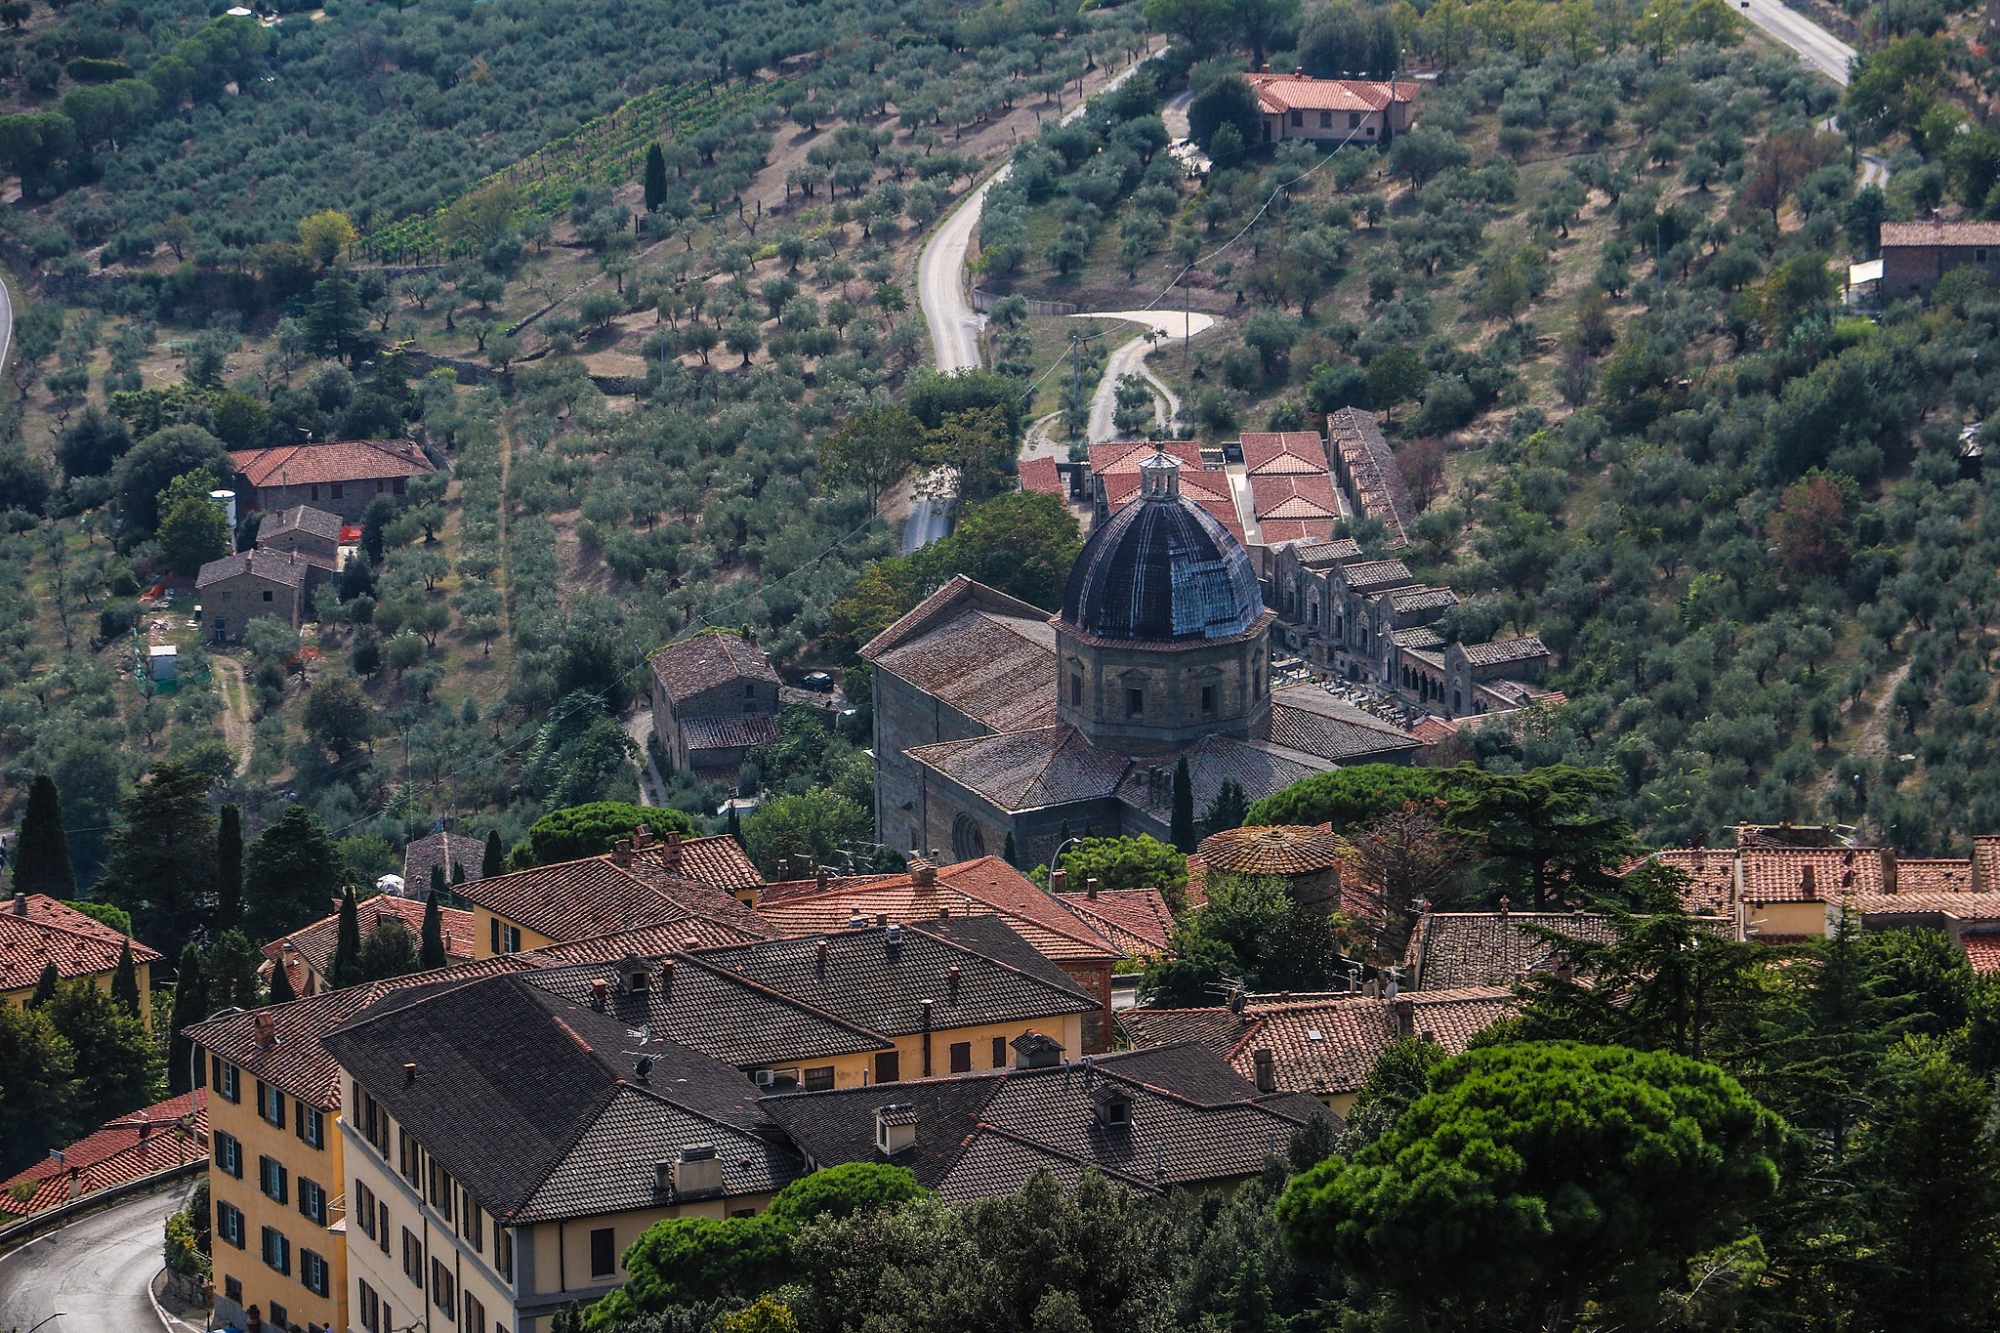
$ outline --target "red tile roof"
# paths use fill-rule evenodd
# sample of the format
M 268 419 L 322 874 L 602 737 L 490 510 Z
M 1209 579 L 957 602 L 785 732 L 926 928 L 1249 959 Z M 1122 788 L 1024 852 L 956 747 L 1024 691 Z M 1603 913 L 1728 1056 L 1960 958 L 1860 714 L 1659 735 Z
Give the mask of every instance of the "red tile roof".
M 1241 542 L 1244 535 L 1226 474 L 1206 469 L 1197 443 L 1173 440 L 1157 445 L 1150 441 L 1094 444 L 1089 451 L 1092 474 L 1101 480 L 1108 512 L 1115 514 L 1137 497 L 1141 485 L 1139 463 L 1161 450 L 1181 463 L 1179 483 L 1182 496 L 1211 514 Z
M 1879 894 L 1884 886 L 1881 850 L 1873 848 L 1771 848 L 1750 848 L 1739 852 L 1743 901 L 1753 903 L 1837 901 L 1848 894 Z
M 741 748 L 745 749 L 778 743 L 782 736 L 776 716 L 768 714 L 734 715 L 718 714 L 691 716 L 681 719 L 682 736 L 690 753 Z
M 1896 894 L 1928 894 L 1971 893 L 1975 888 L 1973 864 L 1970 859 L 1939 858 L 1898 858 L 1896 864 Z
M 1981 221 L 1917 221 L 1913 222 L 1884 222 L 1881 227 L 1881 244 L 1883 248 L 1921 246 L 2000 246 L 2000 223 Z
M 1161 956 L 1167 953 L 1174 924 L 1171 913 L 1159 890 L 1155 888 L 1100 890 L 1094 898 L 1086 890 L 1056 894 L 1056 899 L 1085 925 L 1132 956 Z
M 455 893 L 505 919 L 555 941 L 588 938 L 646 926 L 686 922 L 688 934 L 699 934 L 709 943 L 735 943 L 764 937 L 769 932 L 755 915 L 721 888 L 665 871 L 659 857 L 631 856 L 622 866 L 610 854 L 466 882 Z
M 1294 876 L 1321 872 L 1339 865 L 1339 839 L 1325 826 L 1265 826 L 1241 828 L 1219 832 L 1203 840 L 1198 848 L 1206 868 L 1242 874 Z
M 832 879 L 828 891 L 761 903 L 757 913 L 782 934 L 794 936 L 843 929 L 856 914 L 871 921 L 879 915 L 914 924 L 948 915 L 999 915 L 1043 956 L 1053 960 L 1114 959 L 1123 952 L 1064 908 L 1055 898 L 997 857 L 989 856 L 938 868 L 934 884 L 914 885 L 909 874 L 848 880 Z
M 1267 520 L 1322 521 L 1330 523 L 1341 517 L 1331 478 L 1323 473 L 1260 475 L 1250 478 L 1255 513 L 1261 523 Z
M 1241 438 L 1246 473 L 1252 477 L 1290 474 L 1327 476 L 1328 466 L 1325 442 L 1318 432 L 1245 432 Z
M 1413 81 L 1379 81 L 1324 79 L 1300 75 L 1253 73 L 1244 76 L 1266 112 L 1279 113 L 1290 110 L 1381 111 L 1394 102 L 1414 102 L 1420 85 Z
M 657 688 L 675 703 L 734 680 L 752 680 L 777 685 L 779 678 L 759 648 L 734 632 L 703 632 L 670 644 L 656 651 L 650 659 Z
M 261 947 L 265 956 L 274 962 L 300 960 L 314 973 L 324 978 L 337 943 L 339 916 L 336 912 Z M 424 900 L 392 897 L 383 893 L 357 903 L 357 921 L 364 940 L 387 920 L 397 920 L 414 935 L 420 935 L 427 905 Z M 447 956 L 457 962 L 474 958 L 474 913 L 461 909 L 440 907 Z M 296 987 L 300 978 L 295 970 L 291 973 Z
M 62 981 L 113 972 L 127 939 L 121 932 L 44 894 L 27 894 L 0 901 L 0 992 L 34 987 L 48 963 L 53 961 Z M 135 940 L 131 942 L 135 965 L 159 962 L 161 953 Z
M 739 844 L 731 836 L 723 835 L 679 839 L 677 858 L 671 843 L 662 841 L 635 852 L 635 859 L 651 866 L 656 865 L 661 873 L 672 874 L 715 888 L 730 891 L 755 888 L 762 884 L 762 877 Z
M 2000 974 L 2000 932 L 1992 931 L 1965 932 L 1959 936 L 1959 942 L 1975 972 L 1984 975 Z
M 197 1090 L 108 1121 L 97 1131 L 38 1162 L 0 1184 L 0 1212 L 24 1216 L 179 1165 L 207 1157 L 206 1091 Z M 27 1193 L 25 1200 L 12 1197 L 17 1189 Z
M 1735 897 L 1735 858 L 1728 850 L 1692 849 L 1671 849 L 1654 853 L 1626 868 L 1626 873 L 1649 859 L 1682 872 L 1689 878 L 1681 897 L 1682 906 L 1688 911 L 1711 915 L 1724 915 L 1732 910 Z
M 1017 467 L 1021 488 L 1025 491 L 1051 494 L 1067 498 L 1067 488 L 1063 483 L 1055 458 L 1044 455 L 1018 460 Z
M 1947 891 L 1943 892 L 1905 892 L 1900 887 L 1896 893 L 1857 893 L 1854 899 L 1855 906 L 1864 917 L 1910 914 L 1948 916 L 1960 922 L 2000 923 L 2000 892 Z
M 232 452 L 229 456 L 233 468 L 253 487 L 302 485 L 408 477 L 436 470 L 413 440 L 333 441 Z

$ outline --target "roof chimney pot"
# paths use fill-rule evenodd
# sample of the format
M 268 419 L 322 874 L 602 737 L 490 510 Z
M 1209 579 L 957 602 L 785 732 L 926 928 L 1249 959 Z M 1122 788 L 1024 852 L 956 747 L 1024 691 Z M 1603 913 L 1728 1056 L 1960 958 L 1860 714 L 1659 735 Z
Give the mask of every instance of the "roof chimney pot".
M 1059 867 L 1050 871 L 1050 888 L 1053 893 L 1064 893 L 1067 888 L 1067 871 Z
M 911 863 L 909 871 L 911 883 L 919 887 L 929 887 L 936 883 L 936 866 L 927 860 L 919 859 Z
M 27 894 L 17 891 L 13 897 L 13 911 L 18 916 L 28 916 Z
M 675 963 L 671 958 L 661 961 L 660 970 L 663 989 L 670 989 L 674 979 Z
M 601 1012 L 606 1008 L 608 993 L 608 983 L 603 979 L 596 979 L 591 982 L 591 1005 L 596 1010 Z
M 1398 1039 L 1407 1039 L 1415 1035 L 1414 1020 L 1414 1001 L 1406 997 L 1399 997 L 1392 1000 L 1391 1006 L 1395 1017 Z
M 1086 894 L 1089 899 L 1094 900 L 1098 898 L 1100 889 L 1100 880 L 1095 877 L 1089 877 L 1086 881 Z
M 414 1062 L 404 1062 L 403 1069 L 406 1087 L 413 1085 L 417 1079 L 418 1065 Z
M 1253 1052 L 1254 1082 L 1259 1092 L 1267 1094 L 1276 1092 L 1277 1086 L 1274 1053 L 1268 1049 L 1258 1049 Z
M 954 1001 L 958 1000 L 961 978 L 961 970 L 955 962 L 948 967 L 948 994 L 950 999 Z
M 822 865 L 817 868 L 815 878 L 816 892 L 826 892 L 829 885 L 829 875 L 826 867 Z

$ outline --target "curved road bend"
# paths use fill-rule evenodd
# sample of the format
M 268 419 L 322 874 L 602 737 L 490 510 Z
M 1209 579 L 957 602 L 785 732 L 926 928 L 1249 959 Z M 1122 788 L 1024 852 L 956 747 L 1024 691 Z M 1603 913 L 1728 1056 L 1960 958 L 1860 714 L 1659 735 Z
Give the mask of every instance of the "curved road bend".
M 1126 375 L 1138 375 L 1149 383 L 1166 410 L 1165 424 L 1171 428 L 1180 415 L 1180 401 L 1170 388 L 1146 367 L 1145 358 L 1156 346 L 1143 335 L 1122 343 L 1109 355 L 1105 370 L 1091 400 L 1088 431 L 1089 442 L 1096 443 L 1122 438 L 1115 425 L 1117 382 Z M 1071 318 L 1114 319 L 1142 324 L 1164 336 L 1160 346 L 1170 345 L 1172 341 L 1203 332 L 1215 322 L 1212 316 L 1198 312 L 1184 315 L 1181 311 L 1150 310 L 1094 313 Z
M 185 1182 L 162 1191 L 140 1195 L 51 1232 L 0 1259 L 0 1328 L 28 1329 L 54 1313 L 63 1317 L 49 1322 L 50 1333 L 99 1333 L 100 1329 L 139 1333 L 159 1327 L 148 1293 L 150 1282 L 163 1266 L 163 1223 L 167 1214 L 183 1206 L 194 1184 Z

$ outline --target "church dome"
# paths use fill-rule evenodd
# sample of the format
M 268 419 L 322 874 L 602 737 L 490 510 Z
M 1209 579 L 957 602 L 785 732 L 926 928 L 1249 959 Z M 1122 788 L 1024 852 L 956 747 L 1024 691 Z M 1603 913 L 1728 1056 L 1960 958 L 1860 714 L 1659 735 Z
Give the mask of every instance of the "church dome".
M 1179 496 L 1177 460 L 1159 452 L 1140 463 L 1141 495 L 1092 534 L 1071 572 L 1064 595 L 1062 619 L 1081 633 L 1103 639 L 1168 641 L 1225 639 L 1248 632 L 1265 612 L 1251 560 L 1239 541 L 1213 516 Z

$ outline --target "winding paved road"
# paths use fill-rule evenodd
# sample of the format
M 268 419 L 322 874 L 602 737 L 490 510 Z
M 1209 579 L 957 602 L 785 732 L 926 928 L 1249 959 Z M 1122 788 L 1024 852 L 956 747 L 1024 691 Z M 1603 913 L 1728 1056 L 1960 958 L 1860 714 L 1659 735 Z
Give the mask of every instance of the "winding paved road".
M 42 1236 L 0 1259 L 0 1328 L 28 1329 L 54 1313 L 63 1316 L 48 1323 L 49 1333 L 143 1333 L 160 1328 L 147 1288 L 163 1264 L 163 1225 L 166 1215 L 182 1206 L 194 1186 L 190 1181 L 164 1191 L 138 1196 Z
M 1180 416 L 1180 402 L 1176 394 L 1147 368 L 1144 360 L 1155 344 L 1142 335 L 1124 342 L 1109 355 L 1104 373 L 1092 397 L 1087 438 L 1093 443 L 1119 439 L 1125 435 L 1115 425 L 1117 383 L 1122 377 L 1135 374 L 1143 377 L 1166 407 L 1166 423 L 1170 429 Z M 1199 312 L 1184 316 L 1183 312 L 1142 310 L 1098 313 L 1073 318 L 1115 319 L 1143 324 L 1172 340 L 1199 333 L 1214 325 L 1213 317 Z
M 1778 0 L 1742 0 L 1741 11 L 1746 19 L 1784 45 L 1794 50 L 1808 67 L 1827 76 L 1843 87 L 1847 84 L 1849 67 L 1857 54 L 1855 48 L 1803 15 L 1788 8 Z

